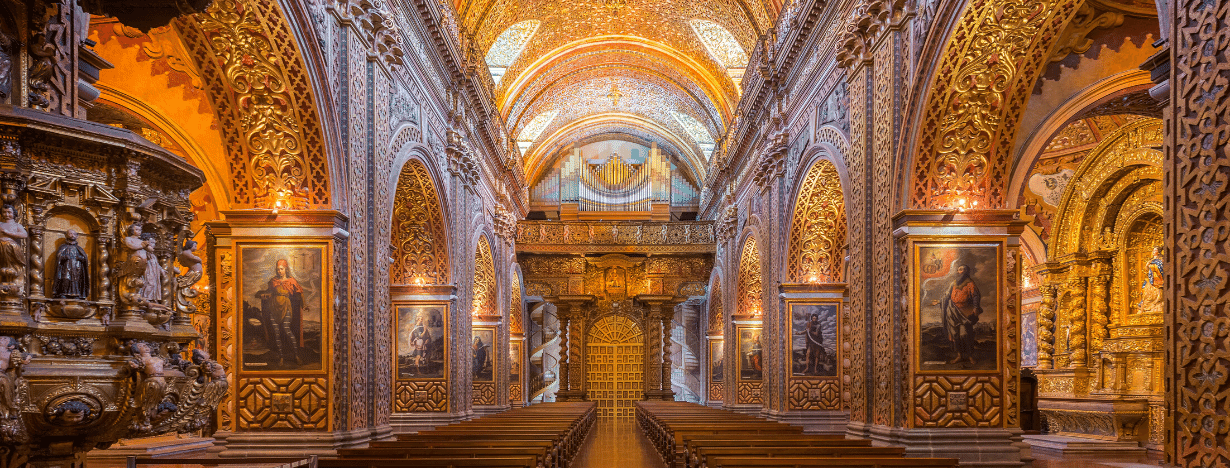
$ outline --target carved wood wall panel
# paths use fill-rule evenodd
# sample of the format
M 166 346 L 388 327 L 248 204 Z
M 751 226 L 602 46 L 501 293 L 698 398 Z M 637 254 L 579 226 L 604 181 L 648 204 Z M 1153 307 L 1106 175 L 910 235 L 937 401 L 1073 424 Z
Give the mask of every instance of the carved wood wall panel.
M 763 386 L 763 382 L 737 382 L 736 397 L 737 404 L 764 404 Z
M 724 384 L 721 382 L 710 382 L 708 385 L 708 401 L 722 401 L 724 398 Z
M 511 297 L 510 306 L 508 313 L 508 329 L 510 334 L 522 334 L 524 331 L 523 327 L 524 313 L 523 307 L 522 284 L 521 276 L 520 272 L 514 269 L 512 275 L 510 286 Z
M 707 333 L 712 336 L 720 336 L 724 334 L 725 317 L 722 307 L 722 302 L 721 287 L 720 283 L 715 281 L 712 284 L 707 303 L 708 307 L 708 326 Z
M 1076 11 L 1076 2 L 1068 0 L 976 0 L 969 3 L 945 47 L 920 126 L 918 143 L 911 175 L 912 185 L 908 198 L 910 206 L 921 208 L 955 206 L 955 199 L 961 197 L 985 207 L 1002 207 L 1006 201 L 1007 175 L 1012 159 L 1009 155 L 1026 101 L 1031 94 L 1042 67 L 1049 63 L 1049 49 Z
M 235 359 L 237 348 L 235 340 L 237 336 L 236 325 L 236 313 L 233 301 L 224 298 L 235 298 L 234 255 L 230 248 L 224 249 L 216 249 L 218 283 L 217 294 L 217 345 L 218 363 L 226 369 L 228 381 L 235 382 L 237 365 Z M 235 430 L 236 401 L 229 391 L 218 405 L 218 426 L 220 430 Z
M 328 429 L 328 378 L 302 378 L 298 377 L 266 378 L 240 378 L 236 395 L 240 404 L 238 414 L 238 430 L 280 431 L 285 430 L 321 430 Z
M 1165 262 L 1165 306 L 1170 343 L 1168 351 L 1172 371 L 1167 380 L 1171 416 L 1167 461 L 1187 467 L 1224 465 L 1230 463 L 1224 444 L 1230 433 L 1230 418 L 1223 409 L 1230 405 L 1230 374 L 1221 367 L 1230 355 L 1224 344 L 1230 330 L 1221 325 L 1230 314 L 1230 282 L 1226 277 L 1230 264 L 1225 247 L 1230 241 L 1230 146 L 1225 128 L 1230 127 L 1230 96 L 1224 88 L 1230 79 L 1230 42 L 1226 42 L 1226 31 L 1230 29 L 1230 2 L 1223 0 L 1187 0 L 1172 2 L 1174 8 L 1170 42 L 1173 49 L 1170 77 L 1172 110 L 1167 117 L 1167 148 L 1164 166 L 1165 232 L 1167 251 Z
M 819 160 L 811 168 L 803 179 L 795 204 L 789 246 L 787 276 L 797 282 L 841 282 L 842 247 L 847 243 L 844 198 L 837 168 L 829 160 Z
M 788 410 L 840 410 L 842 405 L 840 385 L 836 379 L 824 380 L 810 380 L 790 379 L 787 389 Z
M 435 186 L 426 167 L 418 159 L 410 159 L 402 168 L 395 194 L 392 228 L 393 263 L 389 281 L 394 284 L 415 284 L 420 279 L 425 284 L 449 284 L 449 274 L 448 237 L 444 231 L 443 213 Z
M 850 205 L 851 222 L 847 223 L 850 243 L 849 284 L 849 306 L 843 317 L 842 329 L 850 331 L 845 336 L 843 347 L 849 346 L 850 365 L 844 371 L 849 380 L 843 380 L 844 391 L 850 394 L 846 399 L 851 420 L 857 422 L 869 422 L 867 411 L 867 391 L 868 379 L 866 351 L 868 334 L 867 323 L 867 311 L 869 307 L 870 276 L 867 271 L 870 261 L 870 247 L 868 243 L 868 229 L 870 218 L 868 198 L 870 189 L 867 183 L 867 146 L 869 139 L 866 134 L 868 74 L 867 67 L 858 67 L 849 77 L 850 127 L 852 141 L 846 161 L 850 176 Z
M 443 412 L 448 411 L 448 390 L 446 381 L 396 381 L 395 386 L 393 404 L 393 411 L 402 413 L 407 412 Z
M 914 410 L 913 427 L 1000 427 L 1004 413 L 1002 407 L 1004 395 L 1000 376 L 983 376 L 979 377 L 959 376 L 914 376 Z
M 904 334 L 894 326 L 894 279 L 892 221 L 892 178 L 892 162 L 891 155 L 895 154 L 896 81 L 897 65 L 895 58 L 897 43 L 892 32 L 890 37 L 877 45 L 873 53 L 871 135 L 868 173 L 870 192 L 868 209 L 872 218 L 868 235 L 871 255 L 870 270 L 873 288 L 871 305 L 874 324 L 872 334 L 873 375 L 872 392 L 873 405 L 872 419 L 876 424 L 889 425 L 894 423 L 893 412 L 900 399 L 895 393 L 895 385 L 901 378 L 894 376 L 894 367 L 900 357 L 895 355 L 894 338 Z
M 268 0 L 226 0 L 216 2 L 202 14 L 180 18 L 174 23 L 202 76 L 206 91 L 219 119 L 231 171 L 233 200 L 236 206 L 272 208 L 281 200 L 289 208 L 328 207 L 331 202 L 329 171 L 321 126 L 308 73 L 295 41 L 289 39 L 295 36 L 276 1 Z
M 494 383 L 472 382 L 473 390 L 473 405 L 496 405 L 496 387 Z

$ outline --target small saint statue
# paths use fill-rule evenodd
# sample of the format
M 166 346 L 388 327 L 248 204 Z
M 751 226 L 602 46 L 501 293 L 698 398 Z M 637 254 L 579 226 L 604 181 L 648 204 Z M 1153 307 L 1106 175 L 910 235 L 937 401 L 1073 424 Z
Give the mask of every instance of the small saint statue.
M 146 252 L 145 256 L 146 260 L 143 276 L 144 284 L 140 291 L 140 296 L 150 301 L 159 302 L 163 300 L 163 271 L 156 254 L 156 240 L 153 233 L 147 233 L 140 236 L 145 242 L 144 247 Z
M 70 228 L 65 235 L 65 242 L 57 251 L 55 278 L 52 290 L 52 298 L 79 299 L 88 299 L 90 287 L 88 268 L 88 258 L 84 250 L 78 243 L 78 233 Z
M 20 269 L 24 264 L 21 244 L 28 236 L 28 232 L 16 219 L 15 212 L 12 206 L 6 204 L 0 210 L 0 283 L 15 283 L 20 275 Z

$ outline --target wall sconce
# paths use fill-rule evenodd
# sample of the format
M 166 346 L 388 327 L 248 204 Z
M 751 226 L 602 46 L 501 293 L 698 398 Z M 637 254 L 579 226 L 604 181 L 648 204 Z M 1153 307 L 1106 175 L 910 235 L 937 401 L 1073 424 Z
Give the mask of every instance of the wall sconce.
M 956 200 L 956 208 L 958 212 L 964 212 L 968 209 L 976 209 L 978 202 L 977 200 L 969 201 L 966 197 L 961 197 Z
M 412 280 L 414 285 L 418 287 L 421 287 L 425 285 L 425 279 L 421 276 L 415 276 L 413 280 Z
M 812 273 L 808 278 L 808 282 L 811 283 L 816 284 L 814 283 L 819 283 L 819 277 L 814 273 Z

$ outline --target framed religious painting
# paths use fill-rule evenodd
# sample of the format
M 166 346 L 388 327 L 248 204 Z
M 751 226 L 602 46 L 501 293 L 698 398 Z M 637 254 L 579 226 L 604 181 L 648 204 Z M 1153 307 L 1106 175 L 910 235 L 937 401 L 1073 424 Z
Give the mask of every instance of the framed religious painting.
M 914 330 L 916 371 L 922 373 L 993 373 L 999 371 L 1002 275 L 1004 245 L 999 242 L 942 242 L 918 241 L 913 243 Z
M 839 341 L 838 322 L 840 301 L 828 301 L 788 302 L 790 339 L 784 341 L 787 347 L 786 353 L 790 360 L 790 377 L 796 379 L 819 378 L 836 378 L 838 374 L 838 345 Z
M 736 328 L 737 344 L 737 353 L 739 361 L 737 378 L 741 382 L 759 382 L 763 380 L 764 360 L 761 338 L 762 327 L 741 325 Z
M 520 340 L 510 341 L 509 356 L 509 380 L 510 386 L 520 384 L 522 370 L 522 353 L 521 355 L 522 343 Z M 519 401 L 519 396 L 512 396 L 513 401 Z
M 329 256 L 329 243 L 236 243 L 238 253 L 236 278 L 238 306 L 240 373 L 271 372 L 297 375 L 326 372 L 328 332 L 330 295 L 331 287 L 324 263 Z
M 494 351 L 498 348 L 495 344 L 496 329 L 492 327 L 474 327 L 472 335 L 471 357 L 473 361 L 472 372 L 473 382 L 494 383 L 495 356 Z
M 394 369 L 398 380 L 442 380 L 446 378 L 448 366 L 447 339 L 448 302 L 415 302 L 394 304 L 395 317 L 396 323 L 394 328 L 395 338 Z
M 717 383 L 722 383 L 724 380 L 724 339 L 711 339 L 708 344 L 709 348 L 709 368 L 710 382 Z

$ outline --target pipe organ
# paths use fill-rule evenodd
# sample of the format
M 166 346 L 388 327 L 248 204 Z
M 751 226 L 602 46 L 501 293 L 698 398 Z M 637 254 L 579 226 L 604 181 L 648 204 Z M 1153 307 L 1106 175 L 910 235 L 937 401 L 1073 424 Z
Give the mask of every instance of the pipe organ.
M 669 220 L 671 205 L 695 205 L 696 191 L 692 184 L 675 172 L 670 160 L 655 144 L 650 147 L 646 156 L 638 163 L 635 155 L 612 153 L 603 158 L 587 159 L 580 148 L 574 148 L 560 159 L 555 168 L 535 185 L 531 193 L 532 203 L 548 211 L 555 211 L 547 207 L 558 206 L 561 220 L 609 219 L 636 219 Z

